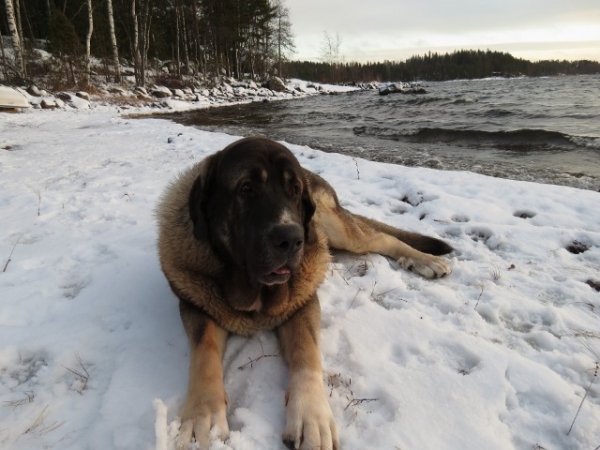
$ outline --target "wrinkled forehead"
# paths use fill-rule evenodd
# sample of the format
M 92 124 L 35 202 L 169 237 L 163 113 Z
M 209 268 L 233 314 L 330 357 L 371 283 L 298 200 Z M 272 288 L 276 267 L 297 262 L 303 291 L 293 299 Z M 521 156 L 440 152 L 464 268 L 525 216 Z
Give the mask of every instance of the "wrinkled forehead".
M 227 184 L 235 184 L 242 179 L 248 179 L 265 182 L 270 178 L 282 178 L 286 181 L 301 178 L 301 168 L 296 158 L 287 148 L 275 142 L 264 139 L 244 139 L 233 144 L 221 152 L 218 170 L 219 178 Z

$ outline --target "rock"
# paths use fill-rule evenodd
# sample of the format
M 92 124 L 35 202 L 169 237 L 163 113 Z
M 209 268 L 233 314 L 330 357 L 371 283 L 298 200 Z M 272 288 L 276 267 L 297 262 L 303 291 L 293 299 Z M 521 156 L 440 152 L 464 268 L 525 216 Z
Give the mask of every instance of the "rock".
M 404 92 L 403 84 L 401 83 L 390 83 L 380 86 L 379 91 L 379 95 L 387 95 L 393 93 L 400 93 Z
M 36 97 L 40 97 L 42 96 L 42 92 L 34 85 L 30 85 L 27 90 L 27 93 L 31 95 Z
M 124 95 L 125 95 L 125 90 L 122 88 L 118 86 L 112 86 L 108 88 L 108 92 L 113 94 Z
M 148 92 L 145 87 L 141 86 L 136 86 L 135 89 L 135 91 L 137 91 L 143 94 L 148 95 Z
M 172 92 L 167 88 L 163 86 L 156 86 L 155 88 L 151 89 L 150 94 L 155 97 L 158 98 L 164 98 L 172 96 Z
M 90 99 L 90 97 L 88 93 L 84 91 L 78 91 L 76 94 L 76 96 L 85 100 L 89 101 Z
M 65 92 L 61 92 L 57 94 L 57 97 L 63 101 L 68 102 L 72 101 L 71 100 L 71 95 Z
M 179 97 L 180 98 L 184 98 L 185 96 L 184 92 L 180 89 L 174 89 L 173 92 L 174 95 Z
M 271 90 L 277 92 L 284 92 L 286 91 L 286 87 L 282 79 L 278 77 L 271 77 L 267 80 L 266 85 L 266 87 Z
M 49 98 L 44 98 L 40 103 L 41 108 L 44 109 L 55 109 L 57 106 L 56 102 L 53 99 Z

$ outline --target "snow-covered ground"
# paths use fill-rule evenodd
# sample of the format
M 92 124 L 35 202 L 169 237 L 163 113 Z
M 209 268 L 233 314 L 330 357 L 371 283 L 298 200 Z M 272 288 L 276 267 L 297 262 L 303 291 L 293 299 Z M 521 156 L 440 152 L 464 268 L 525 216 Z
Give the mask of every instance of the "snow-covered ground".
M 290 145 L 304 166 L 322 175 L 337 188 L 342 203 L 352 211 L 447 240 L 457 249 L 450 260 L 454 272 L 445 279 L 430 281 L 404 271 L 383 256 L 336 254 L 328 277 L 319 291 L 323 311 L 322 344 L 325 379 L 344 450 L 593 449 L 600 445 L 600 381 L 596 375 L 600 358 L 600 294 L 591 285 L 600 281 L 600 193 L 590 191 L 498 179 L 464 172 L 446 172 L 369 162 Z M 162 119 L 127 119 L 109 107 L 86 110 L 37 111 L 0 115 L 0 449 L 170 449 L 187 383 L 188 345 L 178 315 L 177 302 L 161 272 L 156 255 L 156 225 L 152 211 L 165 185 L 181 170 L 236 139 L 232 136 L 195 130 Z M 232 337 L 225 358 L 225 382 L 229 397 L 230 440 L 213 444 L 213 449 L 264 450 L 285 449 L 279 438 L 284 427 L 284 397 L 287 375 L 272 332 L 249 338 Z

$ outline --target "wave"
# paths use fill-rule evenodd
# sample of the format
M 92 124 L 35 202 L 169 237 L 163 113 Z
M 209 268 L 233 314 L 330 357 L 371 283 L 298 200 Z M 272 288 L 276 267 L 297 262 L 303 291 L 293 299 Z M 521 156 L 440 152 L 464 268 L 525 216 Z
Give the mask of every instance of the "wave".
M 572 136 L 564 133 L 539 129 L 521 129 L 509 131 L 492 131 L 457 129 L 431 128 L 426 127 L 409 130 L 400 130 L 383 127 L 370 127 L 365 126 L 352 128 L 356 136 L 369 136 L 378 138 L 417 143 L 438 143 L 453 144 L 461 146 L 471 146 L 490 147 L 507 150 L 518 151 L 540 151 L 544 150 L 567 151 L 579 148 L 600 150 L 600 138 L 581 136 Z

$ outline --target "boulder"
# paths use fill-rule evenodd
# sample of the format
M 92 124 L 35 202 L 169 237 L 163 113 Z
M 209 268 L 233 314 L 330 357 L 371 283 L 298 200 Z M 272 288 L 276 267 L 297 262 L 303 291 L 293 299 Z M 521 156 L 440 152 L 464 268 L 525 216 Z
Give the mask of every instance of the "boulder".
M 152 88 L 150 92 L 151 95 L 157 98 L 164 98 L 172 96 L 172 92 L 166 87 L 162 86 L 157 86 L 153 88 Z
M 63 101 L 68 102 L 72 101 L 71 100 L 71 95 L 65 92 L 61 92 L 57 94 L 57 97 Z
M 36 97 L 40 97 L 42 96 L 42 92 L 34 85 L 30 85 L 27 90 L 27 93 L 31 95 Z
M 85 100 L 89 101 L 90 99 L 90 97 L 88 93 L 84 91 L 78 91 L 76 94 L 76 96 Z
M 281 78 L 277 77 L 270 77 L 267 81 L 266 83 L 266 87 L 271 90 L 277 92 L 285 92 L 286 88 L 285 84 Z
M 112 94 L 123 95 L 125 95 L 125 90 L 122 88 L 118 86 L 112 86 L 108 88 L 108 92 Z
M 49 98 L 44 98 L 40 103 L 41 108 L 44 109 L 53 109 L 57 108 L 57 104 L 53 99 Z

